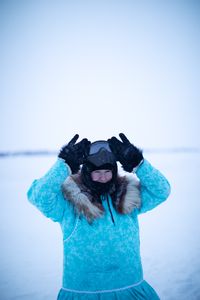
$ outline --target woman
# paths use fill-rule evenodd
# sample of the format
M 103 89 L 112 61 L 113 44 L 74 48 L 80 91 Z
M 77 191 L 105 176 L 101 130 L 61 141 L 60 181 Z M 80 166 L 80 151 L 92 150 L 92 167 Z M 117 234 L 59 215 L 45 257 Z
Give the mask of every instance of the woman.
M 120 134 L 121 140 L 113 137 L 107 141 L 97 141 L 91 144 L 86 138 L 77 144 L 78 134 L 66 145 L 62 148 L 58 156 L 58 160 L 45 176 L 38 180 L 34 181 L 28 193 L 29 200 L 46 216 L 61 224 L 63 235 L 64 254 L 63 273 L 63 285 L 58 296 L 58 300 L 79 299 L 125 300 L 132 299 L 160 299 L 153 288 L 143 279 L 143 275 L 140 254 L 138 215 L 152 209 L 165 200 L 170 192 L 170 186 L 166 178 L 143 157 L 142 151 L 129 142 L 124 134 Z M 121 163 L 124 170 L 130 173 L 135 172 L 136 176 L 129 175 L 119 176 L 117 165 L 117 161 Z

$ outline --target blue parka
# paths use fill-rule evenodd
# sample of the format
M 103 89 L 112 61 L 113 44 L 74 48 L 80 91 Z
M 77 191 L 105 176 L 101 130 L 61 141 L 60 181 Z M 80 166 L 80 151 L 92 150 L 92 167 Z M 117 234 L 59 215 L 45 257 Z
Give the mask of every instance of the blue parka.
M 49 171 L 41 178 L 33 182 L 28 192 L 28 199 L 34 205 L 47 217 L 60 224 L 63 234 L 64 261 L 63 264 L 63 284 L 58 297 L 59 300 L 89 299 L 94 300 L 100 299 L 105 300 L 124 299 L 159 299 L 152 287 L 143 279 L 143 274 L 140 255 L 140 245 L 138 219 L 138 215 L 152 209 L 168 198 L 170 191 L 170 186 L 166 178 L 146 160 L 137 168 L 136 174 L 138 181 L 136 182 L 133 175 L 128 178 L 127 196 L 124 203 L 124 213 L 121 214 L 114 208 L 110 197 L 102 197 L 103 213 L 91 204 L 86 196 L 71 178 L 70 173 L 70 169 L 62 159 L 58 159 Z

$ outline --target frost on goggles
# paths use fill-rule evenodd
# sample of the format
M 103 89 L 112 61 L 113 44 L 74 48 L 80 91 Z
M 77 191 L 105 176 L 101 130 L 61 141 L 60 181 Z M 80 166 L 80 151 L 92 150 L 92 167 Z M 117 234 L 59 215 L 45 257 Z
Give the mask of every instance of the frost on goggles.
M 108 151 L 108 152 L 112 152 L 107 141 L 95 141 L 97 142 L 92 143 L 90 147 L 89 155 L 92 155 L 98 153 L 101 148 L 102 150 L 102 148 Z

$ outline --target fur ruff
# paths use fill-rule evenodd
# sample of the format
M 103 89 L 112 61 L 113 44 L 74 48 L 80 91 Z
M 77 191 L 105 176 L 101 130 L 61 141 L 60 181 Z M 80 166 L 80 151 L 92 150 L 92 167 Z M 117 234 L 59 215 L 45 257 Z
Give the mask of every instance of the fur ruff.
M 95 201 L 89 189 L 82 183 L 80 174 L 76 174 L 68 177 L 64 182 L 62 186 L 62 191 L 65 199 L 70 202 L 73 206 L 76 214 L 85 216 L 90 224 L 94 219 L 102 217 L 104 213 L 104 209 L 102 205 L 99 201 Z M 117 212 L 121 214 L 129 214 L 136 208 L 140 208 L 141 204 L 139 182 L 132 176 L 118 176 L 117 181 L 117 187 L 115 199 L 116 199 L 113 204 Z M 112 195 L 113 190 L 110 194 Z

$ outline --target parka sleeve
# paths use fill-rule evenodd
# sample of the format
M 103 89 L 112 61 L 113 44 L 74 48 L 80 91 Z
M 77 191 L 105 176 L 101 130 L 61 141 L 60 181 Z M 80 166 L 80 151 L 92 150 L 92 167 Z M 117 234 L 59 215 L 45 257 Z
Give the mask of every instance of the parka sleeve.
M 137 168 L 136 174 L 140 181 L 141 203 L 141 208 L 139 209 L 139 213 L 143 213 L 152 209 L 167 199 L 170 193 L 170 185 L 168 181 L 165 177 L 160 171 L 155 168 L 145 159 L 141 165 Z
M 28 200 L 35 206 L 47 217 L 51 219 L 56 222 L 61 222 L 63 217 L 66 205 L 66 202 L 62 194 L 61 187 L 62 184 L 70 172 L 70 168 L 65 164 L 63 160 L 59 158 L 56 162 L 46 174 L 41 178 L 33 181 L 33 182 L 27 193 Z

